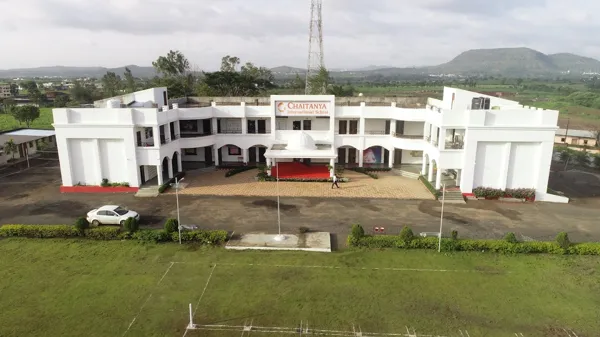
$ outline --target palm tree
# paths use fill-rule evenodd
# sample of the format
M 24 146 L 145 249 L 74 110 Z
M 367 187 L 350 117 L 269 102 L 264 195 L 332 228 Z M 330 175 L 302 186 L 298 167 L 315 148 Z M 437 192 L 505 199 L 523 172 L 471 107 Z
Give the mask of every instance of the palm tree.
M 17 145 L 18 144 L 15 144 L 13 139 L 11 138 L 9 141 L 5 142 L 4 147 L 4 152 L 7 154 L 12 154 L 12 158 L 14 161 L 14 157 L 18 150 Z

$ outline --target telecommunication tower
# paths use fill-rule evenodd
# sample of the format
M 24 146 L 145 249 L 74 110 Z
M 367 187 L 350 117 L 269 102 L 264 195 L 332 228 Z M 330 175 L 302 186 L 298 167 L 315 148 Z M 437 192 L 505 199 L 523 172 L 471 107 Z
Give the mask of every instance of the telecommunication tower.
M 311 13 L 309 33 L 309 50 L 307 71 L 306 78 L 306 89 L 305 94 L 325 94 L 326 90 L 324 86 L 321 88 L 313 88 L 311 84 L 311 78 L 318 74 L 320 70 L 324 67 L 323 40 L 322 21 L 322 0 L 311 0 Z

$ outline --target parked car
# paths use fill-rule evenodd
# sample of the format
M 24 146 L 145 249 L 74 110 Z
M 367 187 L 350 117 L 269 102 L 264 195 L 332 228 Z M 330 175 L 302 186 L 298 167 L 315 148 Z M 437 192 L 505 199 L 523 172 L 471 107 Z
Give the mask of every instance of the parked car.
M 124 208 L 120 206 L 112 205 L 106 205 L 99 208 L 94 209 L 87 213 L 87 218 L 88 222 L 95 226 L 102 224 L 113 225 L 123 225 L 126 219 L 132 217 L 139 221 L 140 217 L 138 213 Z

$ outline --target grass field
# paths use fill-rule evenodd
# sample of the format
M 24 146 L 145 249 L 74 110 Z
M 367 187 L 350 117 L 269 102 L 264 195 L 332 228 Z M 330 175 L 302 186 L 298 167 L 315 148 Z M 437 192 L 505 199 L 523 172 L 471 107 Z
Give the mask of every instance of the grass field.
M 600 303 L 600 265 L 596 258 L 549 256 L 501 256 L 490 254 L 439 254 L 427 251 L 348 251 L 330 254 L 269 252 L 230 252 L 223 249 L 172 245 L 142 245 L 131 242 L 109 242 L 11 239 L 0 241 L 0 299 L 0 336 L 207 336 L 240 336 L 242 330 L 224 331 L 186 330 L 189 303 L 194 304 L 194 324 L 239 326 L 252 322 L 253 326 L 291 328 L 299 326 L 301 321 L 312 329 L 351 331 L 353 325 L 364 332 L 381 333 L 406 333 L 406 327 L 414 328 L 418 333 L 460 337 L 459 330 L 468 331 L 471 336 L 513 336 L 516 332 L 528 336 L 567 336 L 562 328 L 572 329 L 580 336 L 595 336 L 600 329 L 598 310 Z M 252 336 L 273 336 L 286 334 L 252 332 Z
M 30 127 L 35 128 L 48 129 L 52 129 L 53 118 L 52 113 L 52 108 L 40 108 L 40 117 L 31 123 Z M 0 114 L 0 131 L 13 129 L 17 128 L 26 127 L 25 123 L 21 124 L 10 115 L 6 114 Z

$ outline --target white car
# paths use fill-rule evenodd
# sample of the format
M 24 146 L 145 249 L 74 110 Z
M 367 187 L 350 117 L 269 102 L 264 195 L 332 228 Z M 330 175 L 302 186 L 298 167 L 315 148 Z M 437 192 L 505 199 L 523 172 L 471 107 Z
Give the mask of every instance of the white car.
M 139 221 L 140 216 L 137 212 L 131 211 L 119 206 L 113 205 L 106 205 L 99 208 L 93 210 L 87 213 L 87 221 L 93 225 L 97 226 L 101 224 L 114 225 L 123 225 L 126 219 L 132 217 Z

